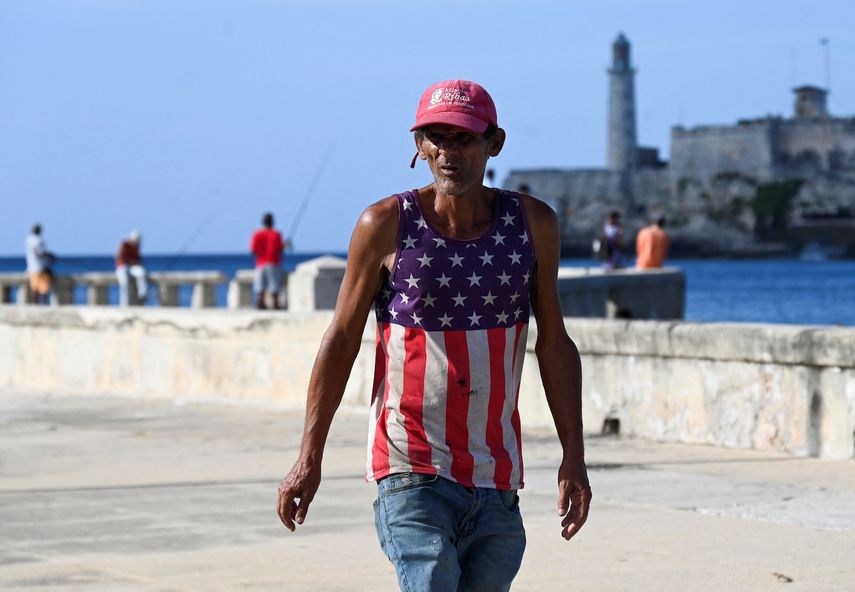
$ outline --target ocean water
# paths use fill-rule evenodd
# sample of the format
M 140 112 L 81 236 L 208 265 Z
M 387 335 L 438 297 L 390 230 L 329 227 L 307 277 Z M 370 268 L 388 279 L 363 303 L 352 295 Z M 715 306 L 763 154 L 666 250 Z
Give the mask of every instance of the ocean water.
M 687 282 L 686 319 L 698 321 L 730 321 L 855 326 L 855 260 L 839 260 L 808 262 L 795 259 L 713 260 L 669 260 L 668 265 L 684 269 Z M 238 269 L 252 269 L 252 256 L 238 254 L 177 255 L 146 255 L 144 262 L 149 271 L 218 270 L 230 278 Z M 59 258 L 55 266 L 57 274 L 113 270 L 112 256 L 71 256 Z M 22 257 L 0 257 L 0 272 L 24 271 L 25 263 Z M 319 253 L 287 254 L 282 266 L 289 271 L 303 261 L 319 256 Z M 588 259 L 563 259 L 561 265 L 575 267 L 596 266 L 598 262 Z M 221 286 L 217 294 L 217 304 L 224 307 L 226 300 L 226 286 Z M 190 289 L 179 294 L 184 306 L 190 302 Z M 75 294 L 75 302 L 84 303 L 85 295 L 82 289 Z M 111 303 L 119 300 L 115 290 L 110 296 Z
M 838 260 L 811 262 L 794 259 L 776 259 L 759 261 L 674 261 L 673 265 L 683 269 L 687 279 L 687 299 L 686 318 L 690 320 L 752 322 L 855 326 L 855 260 Z

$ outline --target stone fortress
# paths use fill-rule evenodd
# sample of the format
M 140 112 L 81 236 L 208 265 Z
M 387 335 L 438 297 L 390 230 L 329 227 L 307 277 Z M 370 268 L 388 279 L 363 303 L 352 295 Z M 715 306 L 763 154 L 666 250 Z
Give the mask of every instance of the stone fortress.
M 502 185 L 507 189 L 527 191 L 547 201 L 560 215 L 563 256 L 590 255 L 591 242 L 599 233 L 605 216 L 611 209 L 621 212 L 626 229 L 626 251 L 631 251 L 635 232 L 660 214 L 666 216 L 675 254 L 752 256 L 794 253 L 815 242 L 828 253 L 855 255 L 855 117 L 833 117 L 827 110 L 827 89 L 807 85 L 794 88 L 795 105 L 792 117 L 771 116 L 740 120 L 734 125 L 671 128 L 670 162 L 661 161 L 657 148 L 640 146 L 637 141 L 634 75 L 630 43 L 622 33 L 612 44 L 612 63 L 609 69 L 608 169 L 546 169 L 512 170 Z

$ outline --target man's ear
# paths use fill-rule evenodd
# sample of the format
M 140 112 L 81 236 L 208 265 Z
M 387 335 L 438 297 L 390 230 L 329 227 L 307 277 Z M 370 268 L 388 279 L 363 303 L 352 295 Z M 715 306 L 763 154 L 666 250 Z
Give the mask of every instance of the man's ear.
M 502 149 L 506 139 L 506 132 L 502 128 L 498 128 L 491 139 L 490 150 L 489 154 L 492 158 L 498 156 Z

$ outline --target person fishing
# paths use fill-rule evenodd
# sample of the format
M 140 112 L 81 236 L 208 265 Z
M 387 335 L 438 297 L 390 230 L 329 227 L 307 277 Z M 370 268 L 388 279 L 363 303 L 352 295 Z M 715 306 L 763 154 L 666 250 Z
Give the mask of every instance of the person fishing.
M 42 224 L 34 224 L 29 235 L 25 238 L 25 254 L 29 285 L 29 300 L 35 304 L 50 304 L 54 275 L 51 268 L 57 257 L 47 249 L 45 241 L 42 235 Z
M 116 273 L 119 289 L 119 306 L 138 305 L 145 304 L 148 298 L 148 281 L 146 269 L 142 266 L 141 247 L 141 235 L 139 231 L 134 230 L 129 233 L 128 237 L 120 242 L 115 259 Z M 135 297 L 131 299 L 130 288 L 130 281 L 133 277 L 135 289 Z
M 348 262 L 331 324 L 322 341 L 310 378 L 303 436 L 298 458 L 278 487 L 277 514 L 289 531 L 304 523 L 321 481 L 321 464 L 327 435 L 361 344 L 366 319 L 373 308 L 377 321 L 376 366 L 372 395 L 366 479 L 376 483 L 375 522 L 381 547 L 395 568 L 401 591 L 508 591 L 521 563 L 526 541 L 517 493 L 524 481 L 517 396 L 521 380 L 530 310 L 537 320 L 536 352 L 543 386 L 563 450 L 558 476 L 558 510 L 563 538 L 570 540 L 586 522 L 591 495 L 584 458 L 581 406 L 581 364 L 577 348 L 567 334 L 558 298 L 559 235 L 556 214 L 547 204 L 529 195 L 483 186 L 487 160 L 500 154 L 507 134 L 498 125 L 495 103 L 481 84 L 452 79 L 430 86 L 421 97 L 412 131 L 417 152 L 412 161 L 425 160 L 433 176 L 432 184 L 384 198 L 365 209 L 356 224 L 349 247 Z
M 255 273 L 253 287 L 255 294 L 255 300 L 256 308 L 260 310 L 269 308 L 280 309 L 280 302 L 279 295 L 282 289 L 282 253 L 288 247 L 288 242 L 283 239 L 281 233 L 274 228 L 274 218 L 272 213 L 268 212 L 262 216 L 262 228 L 255 231 L 251 237 L 250 246 L 250 251 L 255 257 Z

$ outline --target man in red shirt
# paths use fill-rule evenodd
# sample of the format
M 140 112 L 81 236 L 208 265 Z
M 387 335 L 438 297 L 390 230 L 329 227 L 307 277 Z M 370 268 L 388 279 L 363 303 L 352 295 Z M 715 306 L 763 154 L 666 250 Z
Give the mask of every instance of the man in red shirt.
M 141 262 L 140 246 L 141 238 L 139 231 L 134 230 L 129 234 L 128 238 L 120 243 L 116 256 L 116 273 L 119 286 L 119 298 L 121 307 L 131 304 L 144 304 L 147 297 L 148 286 L 146 272 Z M 129 283 L 130 276 L 134 277 L 136 284 L 136 297 L 132 300 L 129 293 Z
M 279 296 L 282 286 L 282 276 L 281 267 L 282 253 L 287 245 L 278 230 L 274 229 L 274 218 L 270 212 L 264 214 L 262 220 L 263 228 L 255 231 L 251 239 L 250 250 L 255 256 L 255 267 L 254 290 L 256 294 L 256 309 L 267 309 L 267 295 L 270 295 L 271 308 L 279 309 Z

